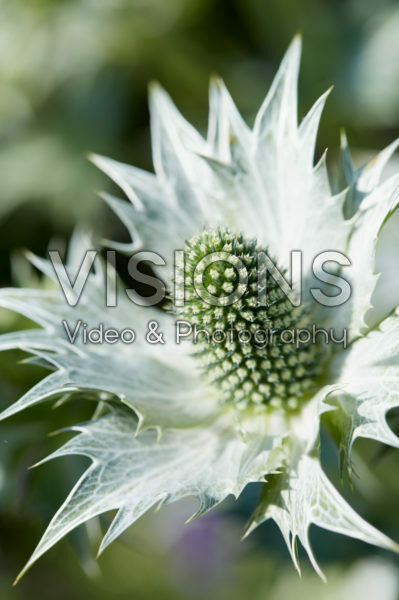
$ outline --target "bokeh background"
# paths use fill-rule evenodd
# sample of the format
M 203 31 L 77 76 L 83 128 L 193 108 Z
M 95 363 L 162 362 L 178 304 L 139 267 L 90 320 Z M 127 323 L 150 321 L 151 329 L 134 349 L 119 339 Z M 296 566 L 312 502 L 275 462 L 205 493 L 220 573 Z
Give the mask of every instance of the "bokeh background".
M 122 233 L 95 192 L 110 185 L 85 158 L 90 150 L 151 170 L 147 85 L 154 78 L 166 87 L 185 116 L 204 132 L 207 124 L 207 87 L 210 74 L 221 74 L 247 121 L 251 123 L 290 40 L 299 29 L 303 32 L 304 44 L 300 85 L 299 117 L 328 86 L 335 85 L 320 126 L 318 153 L 328 146 L 331 169 L 338 159 L 339 127 L 344 126 L 359 164 L 397 137 L 399 128 L 399 5 L 395 0 L 27 0 L 0 0 L 0 284 L 42 285 L 23 258 L 24 248 L 43 255 L 50 240 L 67 241 L 77 223 L 109 238 Z M 220 509 L 190 525 L 181 526 L 193 506 L 182 503 L 147 516 L 95 562 L 95 545 L 107 520 L 94 522 L 61 543 L 40 561 L 15 589 L 10 585 L 36 544 L 44 527 L 85 465 L 71 458 L 30 471 L 26 469 L 60 443 L 47 436 L 48 432 L 90 416 L 83 403 L 75 402 L 59 409 L 37 408 L 0 425 L 0 599 L 5 600 L 155 599 L 226 598 L 282 599 L 291 598 L 355 598 L 396 600 L 398 596 L 398 561 L 393 556 L 358 542 L 314 529 L 311 538 L 330 583 L 325 587 L 304 563 L 303 581 L 297 578 L 275 525 L 264 525 L 246 542 L 239 542 L 240 532 L 258 496 L 257 486 L 250 486 L 238 503 L 228 502 Z M 355 489 L 345 484 L 342 492 L 364 517 L 399 540 L 399 457 L 369 441 L 357 445 Z M 11 403 L 44 374 L 32 364 L 15 365 L 21 355 L 11 351 L 0 356 L 0 408 Z M 336 456 L 326 435 L 323 464 L 332 480 L 339 485 Z M 0 312 L 0 332 L 24 326 L 22 320 L 11 313 Z M 399 225 L 389 233 L 399 248 Z M 399 166 L 396 158 L 390 168 Z

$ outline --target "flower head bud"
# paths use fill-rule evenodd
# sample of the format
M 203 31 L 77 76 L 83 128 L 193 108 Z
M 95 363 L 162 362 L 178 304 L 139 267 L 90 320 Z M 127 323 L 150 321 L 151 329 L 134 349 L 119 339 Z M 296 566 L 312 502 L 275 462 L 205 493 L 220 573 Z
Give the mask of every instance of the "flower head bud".
M 232 234 L 228 229 L 204 230 L 186 243 L 185 266 L 180 273 L 184 277 L 185 306 L 178 309 L 178 313 L 199 330 L 205 329 L 208 333 L 208 342 L 194 353 L 199 357 L 207 356 L 205 375 L 219 387 L 225 400 L 238 401 L 242 409 L 252 404 L 265 405 L 292 410 L 297 408 L 301 399 L 313 388 L 318 372 L 320 353 L 317 347 L 309 341 L 303 343 L 298 336 L 298 326 L 304 323 L 309 326 L 305 306 L 295 307 L 276 281 L 270 276 L 258 259 L 260 255 L 264 256 L 265 250 L 258 247 L 256 240 L 248 240 L 241 234 Z M 266 294 L 262 296 L 266 285 Z

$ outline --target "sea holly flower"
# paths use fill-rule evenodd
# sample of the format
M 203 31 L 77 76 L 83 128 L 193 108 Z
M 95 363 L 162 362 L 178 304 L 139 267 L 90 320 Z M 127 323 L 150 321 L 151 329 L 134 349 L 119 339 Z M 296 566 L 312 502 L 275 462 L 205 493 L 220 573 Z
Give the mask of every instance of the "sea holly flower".
M 332 194 L 324 155 L 314 167 L 313 161 L 318 126 L 327 93 L 321 97 L 297 126 L 297 81 L 301 43 L 297 37 L 289 49 L 251 129 L 244 123 L 221 80 L 211 82 L 209 131 L 206 140 L 183 119 L 165 92 L 156 86 L 151 89 L 151 120 L 155 175 L 96 155 L 92 160 L 122 188 L 129 201 L 103 195 L 129 231 L 131 243 L 113 246 L 129 253 L 142 249 L 156 251 L 164 258 L 154 268 L 175 300 L 165 310 L 134 304 L 125 293 L 118 294 L 118 302 L 105 303 L 104 292 L 117 277 L 97 259 L 78 303 L 68 305 L 59 285 L 76 276 L 89 242 L 79 234 L 72 239 L 66 272 L 45 260 L 32 256 L 33 263 L 55 284 L 44 289 L 1 289 L 0 305 L 28 316 L 41 327 L 0 337 L 1 349 L 20 347 L 54 371 L 2 414 L 2 419 L 45 400 L 85 395 L 99 405 L 92 420 L 70 429 L 77 434 L 47 459 L 73 454 L 88 456 L 92 462 L 51 522 L 23 572 L 73 528 L 106 511 L 117 510 L 100 546 L 100 553 L 146 511 L 192 495 L 198 499 L 197 518 L 230 495 L 237 497 L 249 482 L 263 482 L 263 490 L 245 533 L 271 518 L 279 525 L 298 572 L 297 539 L 304 546 L 316 571 L 322 575 L 311 550 L 308 531 L 311 524 L 396 551 L 399 546 L 356 514 L 324 474 L 320 460 L 320 429 L 322 417 L 332 428 L 340 450 L 341 468 L 350 474 L 352 446 L 358 437 L 367 437 L 398 448 L 398 440 L 386 422 L 386 413 L 399 405 L 399 315 L 395 311 L 371 330 L 366 317 L 378 278 L 373 267 L 379 233 L 398 205 L 399 176 L 381 182 L 381 172 L 398 144 L 394 143 L 363 168 L 355 171 L 343 139 L 343 192 Z M 130 329 L 138 333 L 133 345 L 119 340 L 101 344 L 85 343 L 81 333 L 102 323 L 118 331 Z M 285 292 L 283 279 L 289 276 L 291 250 L 301 251 L 303 267 L 302 300 Z M 351 291 L 343 304 L 326 301 L 327 289 L 315 291 L 315 272 L 326 284 L 342 272 Z M 334 334 L 342 343 L 304 337 L 295 346 L 282 339 L 283 331 L 311 332 L 314 325 Z M 333 251 L 348 259 L 328 275 L 314 263 L 324 251 Z M 274 332 L 279 342 L 263 344 L 254 336 L 260 331 Z M 161 339 L 139 335 L 146 323 L 155 323 Z M 261 279 L 268 269 L 258 256 L 269 257 L 277 268 L 272 278 Z M 177 344 L 176 322 L 184 323 L 191 335 Z M 211 337 L 195 344 L 193 326 L 207 330 Z M 236 338 L 217 340 L 215 331 L 235 331 Z M 173 269 L 175 250 L 184 250 L 184 261 Z M 248 340 L 238 336 L 245 329 Z

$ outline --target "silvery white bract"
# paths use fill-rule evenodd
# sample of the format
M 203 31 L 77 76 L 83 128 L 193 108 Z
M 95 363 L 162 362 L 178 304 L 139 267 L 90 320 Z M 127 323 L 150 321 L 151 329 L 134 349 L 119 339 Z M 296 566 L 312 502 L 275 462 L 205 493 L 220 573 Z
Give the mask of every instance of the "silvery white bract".
M 70 530 L 105 511 L 118 510 L 104 537 L 100 552 L 147 510 L 192 495 L 198 499 L 198 517 L 231 494 L 237 497 L 249 482 L 264 482 L 262 494 L 248 526 L 248 532 L 272 517 L 281 530 L 298 572 L 297 539 L 303 544 L 315 569 L 321 574 L 310 547 L 308 533 L 311 524 L 397 551 L 397 545 L 361 518 L 340 495 L 323 472 L 320 462 L 319 435 L 321 417 L 330 418 L 337 428 L 343 465 L 350 471 L 352 445 L 358 437 L 367 437 L 398 448 L 398 440 L 386 423 L 386 412 L 399 405 L 399 315 L 395 311 L 370 332 L 365 318 L 378 277 L 373 270 L 379 232 L 398 204 L 399 176 L 380 184 L 381 172 L 398 144 L 393 144 L 360 170 L 354 170 L 344 141 L 342 175 L 347 186 L 338 196 L 331 193 L 324 155 L 315 167 L 313 161 L 318 125 L 327 94 L 321 97 L 297 126 L 297 82 L 301 41 L 296 37 L 288 51 L 251 130 L 242 119 L 221 80 L 211 83 L 209 130 L 205 140 L 182 117 L 164 91 L 154 86 L 151 95 L 151 124 L 155 175 L 99 156 L 93 159 L 124 191 L 130 202 L 105 195 L 107 201 L 128 229 L 132 244 L 114 246 L 128 253 L 142 248 L 156 251 L 166 258 L 168 267 L 159 268 L 159 275 L 171 285 L 173 251 L 206 228 L 224 227 L 256 240 L 286 267 L 291 248 L 304 251 L 305 294 L 310 284 L 311 259 L 326 249 L 340 250 L 351 259 L 352 297 L 343 307 L 320 311 L 320 306 L 313 307 L 318 324 L 349 329 L 351 342 L 346 350 L 337 347 L 323 366 L 323 384 L 295 411 L 273 408 L 239 411 L 230 403 L 220 403 L 219 389 L 202 376 L 190 344 L 174 345 L 174 317 L 155 309 L 137 306 L 121 294 L 116 308 L 105 308 L 103 265 L 98 261 L 77 307 L 68 307 L 58 285 L 44 289 L 1 289 L 0 305 L 24 314 L 41 327 L 0 337 L 1 349 L 21 348 L 52 369 L 52 373 L 1 414 L 3 419 L 44 400 L 72 396 L 77 390 L 97 399 L 100 408 L 91 422 L 72 428 L 77 434 L 49 458 L 79 453 L 93 461 L 57 512 L 23 572 Z M 66 338 L 62 321 L 87 323 L 90 328 L 102 323 L 120 330 L 129 326 L 136 330 L 152 319 L 157 320 L 168 344 L 151 345 L 139 336 L 133 345 L 83 344 L 79 337 L 73 345 Z M 89 243 L 79 234 L 72 241 L 69 256 L 70 273 L 75 273 Z M 47 277 L 55 279 L 53 266 L 42 259 L 32 259 Z

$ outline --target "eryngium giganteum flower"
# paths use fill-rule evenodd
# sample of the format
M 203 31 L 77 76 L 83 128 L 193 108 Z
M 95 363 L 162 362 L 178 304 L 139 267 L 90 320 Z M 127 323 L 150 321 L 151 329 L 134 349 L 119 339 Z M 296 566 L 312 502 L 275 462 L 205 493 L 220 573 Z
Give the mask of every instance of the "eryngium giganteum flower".
M 263 482 L 263 490 L 246 532 L 273 518 L 280 528 L 298 571 L 297 540 L 303 544 L 315 569 L 320 573 L 309 543 L 308 531 L 311 524 L 397 551 L 396 544 L 365 521 L 347 504 L 323 472 L 320 460 L 319 435 L 322 415 L 334 430 L 343 466 L 350 472 L 352 445 L 361 436 L 398 447 L 398 441 L 386 421 L 387 411 L 399 405 L 399 316 L 395 311 L 371 331 L 365 319 L 378 277 L 372 270 L 379 232 L 398 204 L 399 177 L 380 183 L 383 168 L 396 146 L 392 145 L 361 170 L 354 171 L 345 142 L 343 150 L 343 174 L 348 187 L 338 195 L 331 194 L 324 155 L 314 167 L 313 160 L 318 124 L 327 95 L 321 97 L 297 126 L 297 79 L 300 55 L 300 39 L 293 41 L 251 130 L 243 121 L 221 81 L 211 84 L 209 131 L 206 141 L 182 118 L 165 92 L 155 86 L 151 94 L 151 117 L 155 175 L 98 156 L 93 159 L 124 190 L 130 202 L 105 196 L 132 236 L 131 244 L 115 246 L 130 253 L 141 248 L 158 252 L 168 263 L 157 268 L 170 292 L 185 280 L 185 306 L 170 305 L 166 311 L 133 304 L 123 292 L 114 307 L 104 305 L 105 271 L 99 260 L 76 307 L 68 306 L 57 282 L 53 290 L 2 289 L 1 305 L 23 313 L 41 327 L 5 335 L 1 340 L 1 348 L 22 347 L 54 371 L 2 414 L 3 419 L 44 400 L 85 393 L 100 405 L 91 421 L 72 428 L 77 434 L 49 458 L 77 453 L 93 460 L 53 519 L 23 572 L 56 542 L 74 528 L 104 511 L 118 510 L 101 544 L 100 552 L 146 511 L 191 495 L 198 499 L 197 517 L 232 495 L 237 497 L 249 482 Z M 260 344 L 235 338 L 196 345 L 193 340 L 176 344 L 175 319 L 209 330 L 244 331 L 310 331 L 314 324 L 338 335 L 347 330 L 348 345 L 323 342 Z M 312 296 L 314 258 L 327 250 L 339 251 L 350 258 L 341 266 L 352 292 L 344 305 L 326 307 Z M 265 251 L 281 272 L 288 272 L 291 250 L 302 250 L 304 274 L 301 304 L 295 307 L 274 278 L 268 278 L 267 301 L 259 303 L 259 266 L 255 257 Z M 67 338 L 64 324 L 82 321 L 88 329 L 102 323 L 119 330 L 129 327 L 138 331 L 134 344 L 85 344 L 79 333 L 72 344 Z M 71 277 L 83 259 L 84 239 L 77 235 L 71 245 L 69 264 Z M 143 325 L 156 320 L 165 343 L 150 343 L 142 333 Z M 185 249 L 186 263 L 173 273 L 173 251 Z M 35 258 L 34 263 L 56 281 L 52 263 Z M 198 263 L 203 263 L 201 294 L 196 288 Z M 215 252 L 223 254 L 216 263 L 202 259 Z M 227 300 L 237 289 L 242 291 L 233 303 Z M 246 285 L 241 289 L 241 272 L 247 272 Z M 218 302 L 208 303 L 206 294 Z

